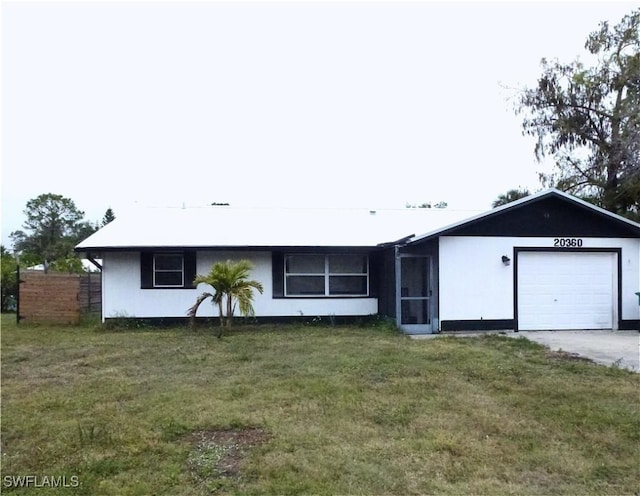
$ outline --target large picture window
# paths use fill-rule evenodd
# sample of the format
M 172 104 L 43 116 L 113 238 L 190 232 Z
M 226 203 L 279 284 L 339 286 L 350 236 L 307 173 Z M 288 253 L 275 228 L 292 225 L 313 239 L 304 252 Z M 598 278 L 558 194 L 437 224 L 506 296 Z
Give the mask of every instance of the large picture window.
M 285 256 L 285 296 L 311 297 L 326 296 L 368 296 L 369 289 L 369 265 L 367 255 L 355 254 L 332 254 L 328 255 L 310 254 L 297 254 Z

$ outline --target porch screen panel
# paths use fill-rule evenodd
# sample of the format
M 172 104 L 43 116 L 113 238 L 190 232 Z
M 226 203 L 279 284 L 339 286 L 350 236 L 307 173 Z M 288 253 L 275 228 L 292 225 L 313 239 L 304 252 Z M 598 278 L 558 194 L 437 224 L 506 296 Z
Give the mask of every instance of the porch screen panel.
M 402 297 L 429 297 L 429 268 L 428 259 L 420 257 L 411 258 L 410 256 L 402 259 L 401 269 L 402 285 Z
M 418 299 L 414 300 L 403 300 L 401 305 L 402 309 L 402 324 L 429 324 L 431 321 L 429 300 L 425 299 Z
M 400 299 L 401 324 L 406 325 L 426 325 L 431 324 L 431 276 L 430 271 L 431 267 L 430 258 L 425 256 L 406 256 L 401 258 Z

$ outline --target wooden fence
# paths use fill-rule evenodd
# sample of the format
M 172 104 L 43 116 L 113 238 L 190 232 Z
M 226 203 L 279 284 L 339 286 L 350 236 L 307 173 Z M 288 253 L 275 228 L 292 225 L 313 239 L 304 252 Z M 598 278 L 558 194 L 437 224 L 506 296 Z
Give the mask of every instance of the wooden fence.
M 92 312 L 101 312 L 102 305 L 101 272 L 90 273 L 90 272 L 80 276 L 80 291 L 79 295 L 80 307 L 80 311 L 85 313 Z
M 41 271 L 18 271 L 19 284 L 17 309 L 18 317 L 18 322 L 57 324 L 77 324 L 82 314 L 91 311 L 101 311 L 101 273 L 76 274 L 58 273 L 45 273 Z

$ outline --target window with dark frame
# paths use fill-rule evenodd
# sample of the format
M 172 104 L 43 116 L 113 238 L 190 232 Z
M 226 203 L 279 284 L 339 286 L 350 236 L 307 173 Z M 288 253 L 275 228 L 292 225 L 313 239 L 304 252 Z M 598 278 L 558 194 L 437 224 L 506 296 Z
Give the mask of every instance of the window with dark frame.
M 159 251 L 145 250 L 140 252 L 140 283 L 141 289 L 195 289 L 193 282 L 196 276 L 196 261 L 197 255 L 195 250 L 167 251 Z
M 369 262 L 367 254 L 290 254 L 285 257 L 285 296 L 312 297 L 369 296 Z
M 165 288 L 170 287 L 184 287 L 184 258 L 182 253 L 163 253 L 161 254 L 154 254 L 153 259 L 153 287 Z

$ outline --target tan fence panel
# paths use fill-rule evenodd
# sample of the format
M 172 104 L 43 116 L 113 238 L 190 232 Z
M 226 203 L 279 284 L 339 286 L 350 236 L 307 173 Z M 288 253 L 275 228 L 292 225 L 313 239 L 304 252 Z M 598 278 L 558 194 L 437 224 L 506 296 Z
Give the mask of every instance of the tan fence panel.
M 19 321 L 30 323 L 78 324 L 82 312 L 97 308 L 99 311 L 101 298 L 99 290 L 100 286 L 100 274 L 90 276 L 73 274 L 57 273 L 46 273 L 38 271 L 21 271 L 19 289 Z

